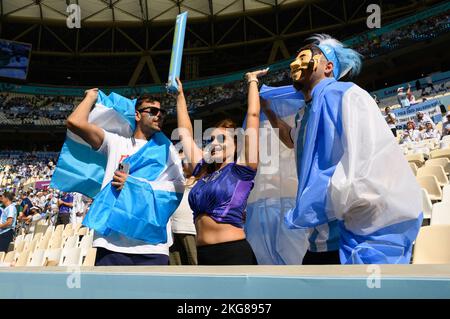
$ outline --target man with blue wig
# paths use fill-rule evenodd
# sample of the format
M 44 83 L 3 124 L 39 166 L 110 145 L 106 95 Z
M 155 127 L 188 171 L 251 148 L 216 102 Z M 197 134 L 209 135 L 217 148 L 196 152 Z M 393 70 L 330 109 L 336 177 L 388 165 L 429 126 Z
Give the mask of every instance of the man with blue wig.
M 420 189 L 411 170 L 371 95 L 352 82 L 339 81 L 343 76 L 356 76 L 361 68 L 361 55 L 324 33 L 310 38 L 312 42 L 302 48 L 290 66 L 294 89 L 302 92 L 306 103 L 299 101 L 299 105 L 307 105 L 298 110 L 293 129 L 272 111 L 270 98 L 263 105 L 263 109 L 273 127 L 279 129 L 279 137 L 286 146 L 295 149 L 298 183 L 296 206 L 286 214 L 285 221 L 289 228 L 308 230 L 309 247 L 302 264 L 393 264 L 410 262 L 412 246 L 422 222 Z

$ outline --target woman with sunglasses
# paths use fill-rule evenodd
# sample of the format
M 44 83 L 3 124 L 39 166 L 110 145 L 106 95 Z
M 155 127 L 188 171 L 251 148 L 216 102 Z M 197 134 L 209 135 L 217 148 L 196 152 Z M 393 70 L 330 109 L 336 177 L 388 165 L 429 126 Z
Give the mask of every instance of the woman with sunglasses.
M 180 137 L 184 151 L 197 182 L 190 192 L 189 197 L 189 203 L 194 214 L 194 218 L 197 234 L 197 253 L 199 265 L 245 265 L 258 264 L 250 244 L 247 242 L 244 230 L 245 212 L 248 197 L 253 186 L 258 164 L 258 157 L 259 143 L 258 136 L 260 108 L 258 85 L 258 77 L 267 74 L 268 69 L 246 73 L 246 79 L 248 86 L 248 103 L 244 158 L 238 162 L 237 139 L 235 132 L 236 125 L 232 120 L 226 119 L 222 120 L 215 125 L 211 133 L 211 141 L 205 153 L 195 144 L 193 137 L 193 130 L 186 103 L 181 82 L 177 79 L 178 86 L 177 107 L 177 118 Z

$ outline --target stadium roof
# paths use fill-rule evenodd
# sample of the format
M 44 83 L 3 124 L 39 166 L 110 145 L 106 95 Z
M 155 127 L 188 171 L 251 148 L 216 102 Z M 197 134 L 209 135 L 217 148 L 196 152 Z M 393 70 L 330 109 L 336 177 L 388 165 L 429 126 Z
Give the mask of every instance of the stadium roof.
M 296 2 L 305 2 L 303 0 L 193 0 L 2 0 L 2 15 L 9 18 L 20 19 L 47 20 L 64 21 L 68 15 L 66 12 L 67 5 L 71 3 L 78 3 L 81 9 L 82 23 L 101 23 L 122 22 L 131 23 L 147 21 L 152 22 L 163 22 L 168 21 L 173 22 L 177 14 L 184 11 L 189 11 L 189 18 L 204 18 L 239 14 L 245 12 L 250 12 L 273 9 L 274 5 L 283 6 Z

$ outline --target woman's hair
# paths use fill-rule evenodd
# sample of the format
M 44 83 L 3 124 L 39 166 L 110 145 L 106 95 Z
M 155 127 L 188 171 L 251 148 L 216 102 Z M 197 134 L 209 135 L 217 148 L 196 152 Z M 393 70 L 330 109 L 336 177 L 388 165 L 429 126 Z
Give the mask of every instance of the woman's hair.
M 215 163 L 205 163 L 200 170 L 196 177 L 196 181 L 200 179 L 204 176 L 212 173 L 216 170 L 216 166 Z M 235 122 L 231 119 L 227 118 L 218 122 L 212 127 L 217 128 L 233 129 L 233 130 L 237 129 L 237 126 Z M 234 142 L 235 146 L 234 161 L 237 161 L 237 137 L 238 136 L 234 135 Z

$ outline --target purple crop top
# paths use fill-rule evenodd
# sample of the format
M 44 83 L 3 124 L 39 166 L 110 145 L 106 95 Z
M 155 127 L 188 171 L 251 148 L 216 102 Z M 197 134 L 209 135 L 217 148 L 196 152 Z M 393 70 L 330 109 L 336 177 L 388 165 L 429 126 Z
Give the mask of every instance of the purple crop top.
M 246 166 L 239 165 L 235 163 L 230 163 L 221 169 L 205 176 L 200 179 L 191 190 L 188 198 L 189 204 L 194 213 L 194 220 L 200 214 L 205 213 L 217 222 L 230 224 L 240 228 L 244 228 L 245 218 L 245 210 L 250 192 L 254 185 L 254 179 L 256 175 L 256 171 Z M 194 169 L 194 177 L 200 172 L 202 165 L 206 165 L 203 159 Z

